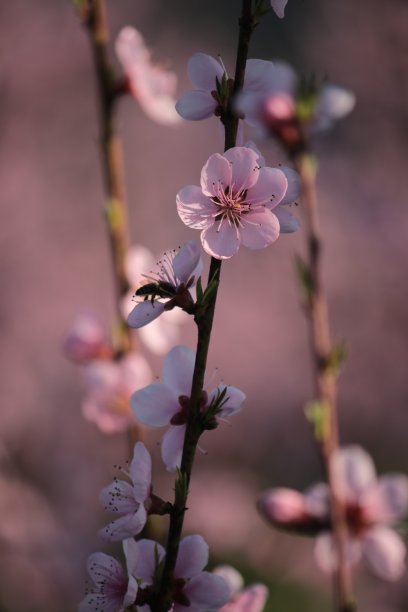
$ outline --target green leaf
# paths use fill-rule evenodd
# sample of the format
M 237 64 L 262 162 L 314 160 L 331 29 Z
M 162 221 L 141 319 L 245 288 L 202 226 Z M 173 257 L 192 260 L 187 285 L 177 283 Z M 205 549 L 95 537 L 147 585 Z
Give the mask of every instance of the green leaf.
M 347 348 L 345 342 L 339 342 L 333 347 L 331 351 L 326 360 L 325 369 L 336 376 L 340 370 L 342 365 L 347 357 L 348 353 Z
M 315 292 L 315 288 L 313 280 L 311 271 L 309 266 L 299 255 L 295 255 L 295 266 L 298 279 L 303 297 L 309 305 L 311 301 Z
M 203 298 L 203 294 L 202 283 L 201 277 L 199 277 L 196 284 L 196 290 L 197 300 L 198 304 L 201 304 Z
M 311 424 L 313 428 L 315 437 L 318 442 L 324 441 L 327 437 L 329 433 L 329 411 L 327 405 L 323 402 L 315 400 L 307 403 L 305 409 L 305 414 L 307 419 Z

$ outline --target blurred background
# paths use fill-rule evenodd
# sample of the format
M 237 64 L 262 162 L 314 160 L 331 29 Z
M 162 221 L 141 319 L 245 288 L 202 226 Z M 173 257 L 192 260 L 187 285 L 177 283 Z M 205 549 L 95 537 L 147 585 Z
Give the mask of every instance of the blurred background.
M 0 158 L 2 221 L 0 233 L 2 299 L 0 304 L 2 403 L 0 418 L 0 606 L 1 612 L 72 612 L 84 594 L 87 556 L 98 549 L 120 554 L 119 548 L 105 546 L 96 533 L 109 519 L 98 501 L 99 490 L 116 475 L 113 466 L 129 457 L 125 434 L 106 436 L 80 415 L 83 392 L 79 370 L 62 355 L 62 339 L 78 312 L 92 308 L 109 328 L 114 313 L 110 260 L 102 211 L 103 199 L 93 67 L 88 39 L 69 0 L 15 0 L 0 4 Z M 324 270 L 334 337 L 347 343 L 349 355 L 340 380 L 340 419 L 343 444 L 359 443 L 373 455 L 379 471 L 408 471 L 407 441 L 408 423 L 407 213 L 408 63 L 407 0 L 361 2 L 326 0 L 289 0 L 284 21 L 268 13 L 254 34 L 250 57 L 287 60 L 306 75 L 312 71 L 354 91 L 358 102 L 352 114 L 315 143 L 319 162 L 319 192 L 324 240 Z M 198 455 L 188 515 L 188 531 L 201 533 L 209 543 L 215 561 L 231 561 L 251 580 L 267 581 L 271 592 L 268 611 L 330 611 L 330 584 L 315 565 L 312 542 L 276 532 L 264 525 L 253 507 L 258 492 L 276 485 L 302 489 L 323 477 L 303 408 L 313 393 L 307 326 L 294 273 L 294 255 L 305 251 L 302 228 L 296 235 L 286 235 L 265 251 L 242 250 L 224 265 L 209 360 L 209 372 L 218 367 L 220 378 L 243 389 L 248 399 L 242 412 L 201 441 L 207 455 Z M 201 169 L 210 154 L 223 149 L 216 119 L 164 128 L 149 121 L 130 96 L 119 103 L 132 242 L 147 246 L 155 254 L 199 236 L 181 223 L 176 212 L 175 195 L 182 186 L 198 183 Z M 194 0 L 108 1 L 112 41 L 125 24 L 140 29 L 154 57 L 179 75 L 179 94 L 190 88 L 185 62 L 196 50 L 221 56 L 232 73 L 240 1 Z M 408 611 L 407 577 L 392 585 L 382 584 L 360 568 L 354 575 L 362 612 Z M 147 441 L 155 457 L 155 493 L 171 496 L 173 479 L 161 467 L 157 443 L 162 432 L 154 432 Z M 258 143 L 271 166 L 285 161 L 280 151 L 267 143 Z M 180 341 L 195 349 L 194 325 L 183 325 Z M 161 375 L 161 359 L 145 351 L 155 376 Z

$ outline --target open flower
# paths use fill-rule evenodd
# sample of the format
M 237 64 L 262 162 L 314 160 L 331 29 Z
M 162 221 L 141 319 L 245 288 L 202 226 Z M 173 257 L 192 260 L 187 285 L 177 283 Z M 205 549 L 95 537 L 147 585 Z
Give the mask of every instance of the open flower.
M 274 11 L 279 18 L 283 18 L 286 5 L 288 0 L 271 0 L 271 6 Z
M 159 427 L 171 424 L 170 428 L 163 437 L 161 448 L 162 457 L 169 471 L 174 471 L 180 466 L 189 407 L 189 403 L 195 360 L 195 352 L 184 346 L 175 346 L 166 356 L 164 360 L 162 383 L 154 383 L 134 393 L 130 400 L 133 411 L 137 419 L 146 425 L 153 427 Z M 238 389 L 231 386 L 221 385 L 209 393 L 203 392 L 201 407 L 201 413 L 205 414 L 209 406 L 225 391 L 225 397 L 216 418 L 225 418 L 237 412 L 246 396 Z
M 408 511 L 408 478 L 403 475 L 384 476 L 377 479 L 373 462 L 369 455 L 359 446 L 351 446 L 338 450 L 332 457 L 337 494 L 344 505 L 349 537 L 347 556 L 349 562 L 354 563 L 363 558 L 371 570 L 378 576 L 387 580 L 396 580 L 401 577 L 405 569 L 405 546 L 401 538 L 390 526 L 405 516 Z M 320 533 L 316 543 L 316 557 L 321 568 L 327 571 L 333 571 L 337 563 L 337 555 L 330 530 L 331 520 L 329 509 L 329 497 L 327 485 L 321 483 L 308 490 L 304 495 L 288 489 L 271 489 L 263 494 L 258 505 L 261 512 L 271 523 L 282 528 L 312 534 Z
M 84 312 L 77 316 L 63 341 L 63 350 L 67 357 L 72 361 L 79 364 L 84 364 L 96 359 L 107 356 L 110 352 L 110 348 L 108 345 L 102 325 L 94 314 L 89 312 Z
M 234 147 L 224 153 L 211 155 L 201 172 L 201 186 L 186 186 L 177 193 L 177 205 L 178 213 L 183 222 L 190 227 L 201 230 L 201 239 L 204 250 L 216 259 L 228 259 L 238 251 L 241 243 L 251 249 L 259 249 L 268 246 L 278 238 L 280 233 L 280 223 L 273 210 L 283 201 L 288 190 L 290 178 L 279 168 L 260 167 L 258 153 L 248 147 Z
M 220 115 L 232 90 L 233 80 L 228 78 L 223 63 L 206 54 L 200 52 L 195 54 L 188 60 L 188 76 L 196 89 L 185 93 L 177 102 L 176 109 L 180 116 L 187 120 L 195 121 L 205 119 L 215 115 Z M 258 92 L 268 88 L 269 82 L 272 75 L 273 65 L 269 61 L 254 59 L 248 59 L 246 66 L 246 72 L 243 90 L 247 92 L 254 91 Z M 225 85 L 225 100 L 219 90 L 219 86 L 223 81 Z
M 137 289 L 135 294 L 141 301 L 137 303 L 128 317 L 128 323 L 130 327 L 139 328 L 145 326 L 165 312 L 170 310 L 177 306 L 188 312 L 194 308 L 194 302 L 189 290 L 197 282 L 202 270 L 202 262 L 199 248 L 197 243 L 192 240 L 183 245 L 179 250 L 164 254 L 162 259 L 158 263 L 159 271 L 143 275 L 146 282 Z
M 180 119 L 175 109 L 175 101 L 174 96 L 177 84 L 177 78 L 175 74 L 152 64 L 150 58 L 150 54 L 145 45 L 141 34 L 134 28 L 127 26 L 120 31 L 115 44 L 117 56 L 127 78 L 129 88 L 143 110 L 149 118 L 161 124 L 169 125 L 177 123 Z
M 83 371 L 87 393 L 82 405 L 82 411 L 85 418 L 90 421 L 95 422 L 99 429 L 105 433 L 113 433 L 125 431 L 134 424 L 134 417 L 129 405 L 129 399 L 132 392 L 148 383 L 152 378 L 150 367 L 142 355 L 135 353 L 130 353 L 117 361 L 96 360 L 86 366 Z
M 240 573 L 230 566 L 222 565 L 215 568 L 213 573 L 224 578 L 230 589 L 230 600 L 221 608 L 219 612 L 263 612 L 268 594 L 268 590 L 264 584 L 253 584 L 243 589 L 243 579 Z

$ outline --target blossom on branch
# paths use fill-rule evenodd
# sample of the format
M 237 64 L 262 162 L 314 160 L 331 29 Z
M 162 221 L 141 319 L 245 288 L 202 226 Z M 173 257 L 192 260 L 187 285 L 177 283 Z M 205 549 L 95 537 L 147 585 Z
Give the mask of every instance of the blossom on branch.
M 408 478 L 400 474 L 384 476 L 377 479 L 374 465 L 370 456 L 359 446 L 351 446 L 338 450 L 332 457 L 336 493 L 344 506 L 348 532 L 347 560 L 352 564 L 363 558 L 371 571 L 381 578 L 392 581 L 400 578 L 405 570 L 405 561 L 406 549 L 403 540 L 390 526 L 404 518 L 408 511 Z M 323 570 L 331 572 L 337 567 L 337 555 L 331 532 L 331 519 L 329 505 L 329 491 L 327 485 L 321 483 L 312 487 L 303 494 L 289 489 L 272 489 L 265 492 L 259 500 L 258 507 L 263 516 L 274 525 L 286 530 L 318 536 L 315 550 L 318 563 Z
M 66 356 L 75 363 L 82 364 L 88 363 L 96 359 L 108 356 L 111 350 L 107 342 L 104 330 L 101 324 L 95 315 L 89 312 L 84 312 L 77 316 L 64 338 L 63 343 L 63 349 Z
M 277 209 L 279 204 L 287 204 L 286 194 L 290 199 L 294 191 L 294 171 L 286 172 L 279 168 L 271 168 L 260 165 L 259 152 L 247 147 L 234 147 L 222 154 L 213 154 L 202 169 L 200 187 L 191 185 L 181 189 L 177 195 L 177 209 L 181 220 L 190 227 L 201 230 L 201 239 L 204 250 L 216 259 L 228 259 L 237 252 L 241 244 L 251 249 L 261 249 L 273 243 L 279 236 L 281 230 L 280 215 L 285 231 L 294 231 L 295 226 L 288 230 L 290 224 L 287 211 L 282 208 Z
M 275 13 L 279 18 L 283 18 L 286 5 L 288 0 L 271 0 L 271 6 Z
M 195 352 L 186 346 L 175 346 L 166 356 L 164 360 L 162 383 L 154 383 L 134 393 L 130 401 L 134 414 L 143 424 L 153 427 L 171 426 L 164 436 L 162 441 L 161 450 L 162 458 L 168 470 L 173 472 L 180 466 L 187 422 L 189 413 L 191 388 L 195 362 Z M 208 422 L 203 423 L 203 428 L 212 428 L 217 425 L 217 418 L 226 418 L 239 411 L 246 396 L 238 389 L 231 386 L 220 385 L 209 393 L 203 391 L 200 407 L 200 415 L 205 420 L 207 416 L 211 417 Z M 214 415 L 209 410 L 216 407 Z
M 240 573 L 232 567 L 227 565 L 216 566 L 213 573 L 224 578 L 230 589 L 230 599 L 220 610 L 220 612 L 263 612 L 268 595 L 268 590 L 264 584 L 253 584 L 243 589 L 243 579 Z

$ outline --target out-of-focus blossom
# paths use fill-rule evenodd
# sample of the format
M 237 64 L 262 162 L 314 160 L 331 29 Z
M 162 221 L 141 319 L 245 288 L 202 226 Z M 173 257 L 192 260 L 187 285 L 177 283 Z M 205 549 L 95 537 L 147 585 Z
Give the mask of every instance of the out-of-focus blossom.
M 79 315 L 74 321 L 71 328 L 67 333 L 63 341 L 63 350 L 67 357 L 72 361 L 79 364 L 83 364 L 108 355 L 110 351 L 102 325 L 94 314 L 86 312 Z
M 271 0 L 271 6 L 274 11 L 279 18 L 284 18 L 284 13 L 286 5 L 288 0 Z
M 162 258 L 158 263 L 159 268 L 157 272 L 152 272 L 142 275 L 145 281 L 136 291 L 136 295 L 143 301 L 139 301 L 128 316 L 128 325 L 134 328 L 141 328 L 157 318 L 166 311 L 178 306 L 187 311 L 191 310 L 194 306 L 194 301 L 189 290 L 197 282 L 202 270 L 202 263 L 199 246 L 195 241 L 191 240 L 184 245 L 179 250 L 164 254 Z
M 106 540 L 116 541 L 127 539 L 140 533 L 146 523 L 148 513 L 153 513 L 159 500 L 156 496 L 152 496 L 151 473 L 151 458 L 149 453 L 142 442 L 136 442 L 134 449 L 134 454 L 128 472 L 122 469 L 123 473 L 130 479 L 131 483 L 115 478 L 113 482 L 101 491 L 100 499 L 106 510 L 119 514 L 120 518 L 113 521 L 98 533 Z
M 176 109 L 180 116 L 185 119 L 194 121 L 208 118 L 214 115 L 219 116 L 226 105 L 233 86 L 233 80 L 228 78 L 223 63 L 206 54 L 200 52 L 195 54 L 188 60 L 188 76 L 196 89 L 186 92 L 177 102 Z M 258 92 L 267 89 L 273 72 L 273 66 L 271 62 L 263 60 L 249 59 L 246 65 L 246 72 L 243 91 L 250 92 Z
M 135 423 L 134 417 L 129 404 L 129 399 L 132 392 L 148 384 L 153 379 L 150 367 L 142 354 L 130 353 L 116 361 L 97 360 L 84 367 L 84 376 L 87 393 L 82 405 L 82 411 L 85 418 L 90 421 L 95 422 L 99 429 L 105 433 L 113 433 L 125 431 Z
M 123 544 L 127 565 L 127 571 L 125 571 L 120 563 L 114 558 L 104 553 L 94 553 L 88 558 L 87 567 L 88 572 L 92 580 L 93 584 L 91 589 L 79 605 L 79 612 L 124 612 L 127 608 L 135 602 L 138 589 L 138 584 L 133 574 L 134 552 L 134 546 L 128 546 L 129 542 Z
M 219 612 L 262 612 L 264 608 L 268 595 L 268 591 L 265 585 L 261 584 L 253 584 L 243 589 L 243 579 L 240 573 L 230 566 L 225 565 L 216 567 L 213 571 L 216 575 L 220 576 L 225 580 L 229 587 L 230 591 L 230 598 L 226 605 L 221 608 Z
M 359 446 L 351 446 L 341 449 L 333 454 L 332 458 L 336 487 L 336 492 L 344 506 L 349 535 L 347 558 L 350 563 L 354 563 L 363 558 L 371 570 L 378 576 L 387 580 L 398 580 L 405 570 L 406 547 L 401 538 L 390 526 L 403 518 L 408 513 L 408 478 L 403 475 L 390 475 L 377 478 L 372 458 Z M 327 486 L 322 483 L 309 489 L 304 495 L 288 489 L 271 489 L 263 494 L 258 505 L 262 514 L 273 524 L 284 529 L 313 534 L 320 533 L 316 543 L 316 557 L 321 568 L 327 571 L 333 571 L 337 563 L 337 556 L 330 529 L 329 495 Z
M 131 398 L 131 404 L 134 414 L 143 424 L 153 427 L 172 425 L 162 439 L 161 452 L 164 463 L 169 471 L 174 471 L 180 466 L 189 407 L 191 389 L 195 360 L 195 352 L 186 346 L 176 346 L 165 356 L 163 370 L 162 383 L 154 383 L 134 393 Z M 226 418 L 237 412 L 246 396 L 238 389 L 231 386 L 220 385 L 209 393 L 203 392 L 201 407 L 201 414 L 205 413 L 211 405 L 224 391 L 225 395 L 221 408 L 214 417 L 219 418 Z
M 174 97 L 177 85 L 177 78 L 175 74 L 151 63 L 150 53 L 146 47 L 140 33 L 134 28 L 127 26 L 121 30 L 117 38 L 115 46 L 117 56 L 128 81 L 129 88 L 145 113 L 149 118 L 161 124 L 169 125 L 177 123 L 180 119 L 175 109 L 175 101 Z
M 333 84 L 325 83 L 321 85 L 300 83 L 294 70 L 287 64 L 283 62 L 275 62 L 274 67 L 273 78 L 269 79 L 268 88 L 258 91 L 242 91 L 236 101 L 236 111 L 245 116 L 245 120 L 251 125 L 259 127 L 265 132 L 278 138 L 288 148 L 294 151 L 298 147 L 303 146 L 309 132 L 330 128 L 334 122 L 344 117 L 354 108 L 355 98 L 352 93 Z
M 201 239 L 204 250 L 216 259 L 228 259 L 237 252 L 241 244 L 251 249 L 260 249 L 272 244 L 280 235 L 280 222 L 275 212 L 277 206 L 282 203 L 291 186 L 292 176 L 279 169 L 260 166 L 258 153 L 249 147 L 234 147 L 224 153 L 211 155 L 201 172 L 201 186 L 186 186 L 177 193 L 177 203 L 178 213 L 183 222 L 190 227 L 201 230 Z M 279 213 L 287 213 L 281 207 Z

